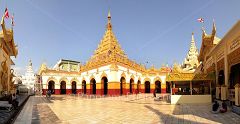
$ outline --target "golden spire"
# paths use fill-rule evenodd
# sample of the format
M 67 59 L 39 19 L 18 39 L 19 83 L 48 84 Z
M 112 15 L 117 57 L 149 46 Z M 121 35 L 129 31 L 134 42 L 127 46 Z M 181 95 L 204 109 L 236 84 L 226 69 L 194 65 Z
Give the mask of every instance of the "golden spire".
M 125 53 L 124 52 L 121 48 L 121 47 L 116 38 L 112 30 L 111 17 L 110 11 L 109 11 L 107 16 L 108 20 L 105 33 L 99 45 L 98 44 L 98 48 L 95 51 L 93 56 L 92 57 L 90 61 L 95 61 L 96 58 L 101 58 L 100 56 L 104 55 L 108 55 L 109 56 L 113 54 L 117 54 L 121 56 L 126 57 Z

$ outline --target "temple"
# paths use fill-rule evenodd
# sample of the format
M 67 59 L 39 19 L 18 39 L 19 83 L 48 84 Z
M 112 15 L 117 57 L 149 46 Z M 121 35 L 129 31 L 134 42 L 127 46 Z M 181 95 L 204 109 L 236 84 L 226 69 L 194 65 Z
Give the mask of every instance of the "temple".
M 12 57 L 16 57 L 18 54 L 18 50 L 17 46 L 14 41 L 14 34 L 13 29 L 7 29 L 5 25 L 4 15 L 1 20 L 1 27 L 2 29 L 0 33 L 0 64 L 1 62 L 0 69 L 0 97 L 5 94 L 5 95 L 13 93 L 15 93 L 15 88 L 14 83 L 12 80 L 14 76 L 14 71 L 15 70 L 11 69 L 11 65 L 14 65 L 14 63 L 11 58 Z
M 190 46 L 190 48 L 186 57 L 184 60 L 183 65 L 182 64 L 183 71 L 188 72 L 194 72 L 199 65 L 198 56 L 198 52 L 197 48 L 195 44 L 194 35 L 194 33 L 192 33 L 192 38 Z
M 170 84 L 166 84 L 165 77 L 166 79 L 166 74 L 170 72 L 170 70 L 168 67 L 164 67 L 157 69 L 152 66 L 150 69 L 146 69 L 143 65 L 137 63 L 129 59 L 120 45 L 112 29 L 111 16 L 110 11 L 108 14 L 105 34 L 93 54 L 91 58 L 87 61 L 85 65 L 79 65 L 79 71 L 72 71 L 62 70 L 55 68 L 48 68 L 44 63 L 41 67 L 39 73 L 42 77 L 43 87 L 43 92 L 46 92 L 46 90 L 52 90 L 54 94 L 61 94 L 78 93 L 104 95 L 123 95 L 142 92 L 143 93 L 149 93 L 153 92 L 156 88 L 158 93 L 170 93 L 170 90 L 165 90 L 170 88 Z M 56 76 L 50 76 L 54 74 Z
M 25 75 L 22 76 L 22 85 L 27 86 L 25 87 L 31 91 L 28 92 L 33 93 L 34 89 L 34 87 L 37 81 L 36 76 L 34 73 L 33 69 L 32 62 L 30 59 L 29 62 L 27 66 L 26 67 L 26 71 Z
M 39 70 L 39 74 L 41 78 L 43 93 L 45 94 L 47 90 L 51 90 L 53 94 L 74 94 L 103 95 L 123 95 L 139 93 L 151 93 L 155 92 L 165 94 L 171 94 L 171 104 L 186 103 L 210 103 L 215 98 L 223 100 L 228 100 L 239 105 L 240 102 L 236 102 L 236 96 L 240 94 L 234 88 L 239 87 L 240 73 L 240 55 L 240 42 L 239 36 L 240 28 L 240 21 L 238 21 L 226 35 L 221 39 L 216 36 L 216 26 L 214 21 L 211 34 L 207 34 L 204 28 L 202 28 L 202 42 L 200 51 L 197 50 L 193 32 L 189 50 L 182 64 L 175 63 L 172 68 L 164 66 L 158 69 L 153 66 L 148 68 L 134 61 L 129 59 L 127 55 L 121 47 L 113 31 L 113 27 L 111 21 L 111 15 L 109 11 L 107 18 L 106 30 L 96 49 L 90 59 L 84 64 L 77 61 L 69 60 L 60 60 L 53 68 L 49 68 L 46 64 L 42 64 Z

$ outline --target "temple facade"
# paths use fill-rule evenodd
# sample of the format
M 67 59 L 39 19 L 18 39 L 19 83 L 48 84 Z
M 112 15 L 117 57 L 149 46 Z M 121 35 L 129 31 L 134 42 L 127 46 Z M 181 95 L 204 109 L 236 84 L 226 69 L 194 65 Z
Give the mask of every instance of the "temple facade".
M 49 68 L 44 64 L 42 64 L 39 73 L 42 79 L 43 93 L 46 93 L 46 90 L 51 90 L 55 94 L 60 94 L 81 93 L 86 94 L 109 95 L 117 95 L 137 93 L 141 92 L 144 93 L 152 93 L 156 89 L 158 93 L 170 93 L 170 84 L 166 84 L 166 74 L 170 72 L 170 70 L 168 67 L 164 67 L 157 69 L 153 66 L 149 69 L 147 69 L 142 65 L 130 60 L 122 49 L 115 36 L 112 29 L 111 16 L 109 11 L 108 15 L 107 20 L 106 30 L 104 35 L 97 48 L 91 58 L 87 61 L 85 65 L 79 64 L 75 65 L 79 68 L 75 70 L 69 70 L 68 66 L 69 67 L 74 65 L 68 64 L 67 63 L 68 69 L 62 69 L 57 66 L 53 68 Z
M 212 32 L 209 36 L 203 29 L 202 39 L 202 43 L 199 57 L 199 61 L 201 61 L 201 65 L 198 67 L 202 68 L 202 73 L 211 74 L 215 75 L 215 83 L 213 87 L 213 96 L 217 99 L 230 101 L 233 104 L 239 106 L 240 100 L 239 102 L 240 96 L 239 88 L 240 80 L 240 26 L 240 21 L 238 21 L 225 35 L 222 39 L 217 38 L 216 35 L 216 27 L 214 23 L 213 26 Z
M 14 83 L 12 80 L 14 76 L 14 71 L 15 70 L 11 69 L 11 65 L 14 65 L 14 63 L 11 58 L 12 57 L 16 57 L 18 53 L 18 50 L 16 45 L 14 41 L 13 33 L 13 29 L 6 29 L 5 24 L 4 16 L 3 15 L 1 22 L 1 27 L 2 29 L 0 33 L 0 70 L 0 97 L 7 94 L 14 93 L 15 91 Z

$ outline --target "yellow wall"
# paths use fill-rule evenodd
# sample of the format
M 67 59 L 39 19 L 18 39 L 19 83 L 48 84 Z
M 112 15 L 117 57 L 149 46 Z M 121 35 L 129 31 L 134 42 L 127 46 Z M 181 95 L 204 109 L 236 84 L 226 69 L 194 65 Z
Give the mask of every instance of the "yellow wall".
M 190 103 L 211 103 L 211 95 L 171 95 L 171 104 L 175 104 Z

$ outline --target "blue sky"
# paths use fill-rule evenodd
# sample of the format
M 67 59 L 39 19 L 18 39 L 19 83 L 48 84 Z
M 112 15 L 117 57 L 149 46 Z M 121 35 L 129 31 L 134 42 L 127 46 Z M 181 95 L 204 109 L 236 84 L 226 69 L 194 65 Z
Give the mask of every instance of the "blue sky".
M 196 20 L 201 16 L 205 21 L 204 25 L 206 29 L 207 33 L 211 33 L 212 27 L 212 20 L 215 20 L 217 28 L 217 36 L 222 38 L 227 31 L 239 20 L 240 15 L 239 0 L 0 0 L 0 14 L 2 15 L 6 6 L 8 7 L 10 13 L 14 13 L 15 26 L 14 27 L 14 38 L 19 47 L 19 54 L 14 61 L 16 65 L 14 67 L 18 71 L 23 72 L 30 58 L 33 63 L 34 69 L 36 72 L 42 62 L 46 62 L 49 67 L 53 66 L 60 58 L 76 60 L 81 62 L 85 62 L 90 58 L 104 34 L 107 20 L 107 13 L 110 7 L 112 18 L 113 30 L 122 48 L 130 59 L 149 66 L 153 64 L 159 68 L 163 64 L 167 64 L 171 65 L 175 62 L 181 63 L 186 55 L 190 45 L 191 33 L 194 32 L 197 46 L 200 50 L 201 40 L 201 24 Z M 5 22 L 10 24 L 10 20 Z

